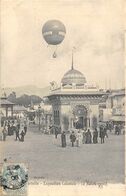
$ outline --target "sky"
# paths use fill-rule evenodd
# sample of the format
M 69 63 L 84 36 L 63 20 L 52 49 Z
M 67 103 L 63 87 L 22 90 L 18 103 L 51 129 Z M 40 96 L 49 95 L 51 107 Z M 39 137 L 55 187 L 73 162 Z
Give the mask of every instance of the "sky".
M 123 27 L 124 19 L 123 9 L 124 7 L 124 0 L 48 0 L 1 0 L 1 84 L 3 88 L 8 87 L 14 87 L 28 85 L 35 85 L 42 88 L 48 86 L 51 81 L 60 82 L 63 76 L 71 67 L 71 52 L 73 47 L 77 48 L 74 53 L 74 68 L 82 72 L 86 78 L 87 82 L 97 84 L 102 88 L 107 87 L 116 88 L 120 88 L 124 87 L 124 25 Z M 51 46 L 47 47 L 47 44 L 42 36 L 42 27 L 46 21 L 51 19 L 57 19 L 63 22 L 66 28 L 66 35 L 64 41 L 58 46 L 57 53 L 57 58 L 52 58 L 54 47 Z

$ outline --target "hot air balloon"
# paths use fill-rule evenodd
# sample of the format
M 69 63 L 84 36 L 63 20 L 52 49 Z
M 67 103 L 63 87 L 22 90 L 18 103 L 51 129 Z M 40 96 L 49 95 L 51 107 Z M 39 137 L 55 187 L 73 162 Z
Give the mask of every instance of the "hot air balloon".
M 56 48 L 53 54 L 53 58 L 56 58 L 57 55 L 56 54 L 57 45 L 58 45 L 64 40 L 66 32 L 66 29 L 63 23 L 58 20 L 50 20 L 48 21 L 43 25 L 42 32 L 43 37 L 45 41 L 46 41 L 48 45 L 52 45 L 56 47 Z

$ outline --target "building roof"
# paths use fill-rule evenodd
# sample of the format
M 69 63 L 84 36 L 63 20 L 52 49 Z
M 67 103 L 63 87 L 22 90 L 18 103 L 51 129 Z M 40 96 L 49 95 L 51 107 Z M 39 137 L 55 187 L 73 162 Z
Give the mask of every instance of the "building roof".
M 67 91 L 63 90 L 65 91 L 60 90 L 52 91 L 47 97 L 54 95 L 105 95 L 106 93 L 101 91 L 95 90 L 97 91 L 85 91 L 85 89 L 82 91 L 76 91 L 76 89 L 73 91 Z
M 0 100 L 0 104 L 1 106 L 4 105 L 15 105 L 15 104 L 11 102 L 6 99 L 1 98 Z
M 113 90 L 109 96 L 110 97 L 121 96 L 125 96 L 125 89 L 119 89 L 117 90 Z
M 72 85 L 73 83 L 77 85 L 84 85 L 86 83 L 86 79 L 83 74 L 79 71 L 73 68 L 73 65 L 72 68 L 64 74 L 64 75 L 61 81 L 62 85 Z

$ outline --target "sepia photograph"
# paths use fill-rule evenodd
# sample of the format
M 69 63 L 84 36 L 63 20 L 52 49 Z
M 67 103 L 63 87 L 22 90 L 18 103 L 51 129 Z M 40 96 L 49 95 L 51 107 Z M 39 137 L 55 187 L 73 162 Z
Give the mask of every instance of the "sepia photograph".
M 38 196 L 42 195 L 49 196 L 60 196 L 67 195 L 72 196 L 76 195 L 81 196 L 86 193 L 87 196 L 102 195 L 112 195 L 123 196 L 125 192 L 125 80 L 125 64 L 124 60 L 125 52 L 125 12 L 124 8 L 126 0 L 15 0 L 0 0 L 0 98 L 0 195 L 15 196 L 21 195 L 26 196 Z

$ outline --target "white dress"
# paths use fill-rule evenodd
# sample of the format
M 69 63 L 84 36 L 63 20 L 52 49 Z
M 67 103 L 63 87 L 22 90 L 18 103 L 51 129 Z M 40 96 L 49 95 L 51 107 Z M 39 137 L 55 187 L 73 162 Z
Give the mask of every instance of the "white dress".
M 80 146 L 82 142 L 82 134 L 81 133 L 77 133 L 76 138 L 77 146 Z

